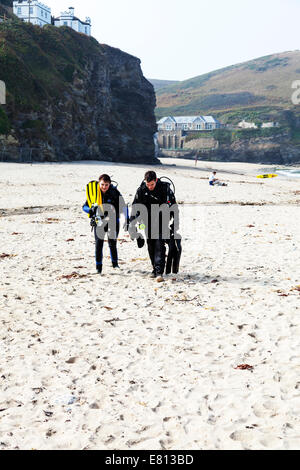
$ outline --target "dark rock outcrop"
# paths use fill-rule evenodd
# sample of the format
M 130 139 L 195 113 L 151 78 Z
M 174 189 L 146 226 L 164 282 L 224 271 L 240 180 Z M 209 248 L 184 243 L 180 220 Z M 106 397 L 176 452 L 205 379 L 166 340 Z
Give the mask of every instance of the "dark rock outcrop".
M 216 151 L 213 158 L 220 161 L 231 161 L 267 164 L 295 164 L 300 162 L 300 149 L 298 146 L 291 144 L 289 133 L 282 133 L 281 135 L 270 137 L 264 137 L 239 140 L 234 142 L 229 145 L 221 145 Z
M 166 156 L 193 159 L 197 153 L 200 160 L 212 161 L 235 162 L 241 162 L 277 165 L 300 164 L 300 146 L 291 143 L 291 137 L 289 132 L 284 132 L 278 136 L 244 139 L 238 140 L 234 142 L 226 144 L 222 143 L 210 151 L 203 151 L 200 149 L 194 149 L 175 151 L 161 150 L 161 156 Z M 188 144 L 191 148 L 191 140 Z
M 0 54 L 0 79 L 6 82 L 7 90 L 7 105 L 3 107 L 10 121 L 11 127 L 10 135 L 0 137 L 0 152 L 10 159 L 18 162 L 20 154 L 38 161 L 93 160 L 156 163 L 153 135 L 156 131 L 156 122 L 154 114 L 155 96 L 153 87 L 143 76 L 140 65 L 140 60 L 115 48 L 99 44 L 95 39 L 79 34 L 67 27 L 59 28 L 48 26 L 41 28 L 15 20 L 0 25 L 0 40 L 4 43 L 5 54 Z

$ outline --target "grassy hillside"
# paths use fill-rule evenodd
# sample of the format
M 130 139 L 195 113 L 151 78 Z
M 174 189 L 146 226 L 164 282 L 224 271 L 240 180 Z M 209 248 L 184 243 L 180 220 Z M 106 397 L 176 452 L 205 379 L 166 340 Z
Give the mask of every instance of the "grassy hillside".
M 72 28 L 47 25 L 42 28 L 20 20 L 12 14 L 7 21 L 0 22 L 0 79 L 6 83 L 6 105 L 0 106 L 0 136 L 6 159 L 13 161 L 21 157 L 20 148 L 32 150 L 30 157 L 38 161 L 89 160 L 99 160 L 155 163 L 153 135 L 156 129 L 154 112 L 155 96 L 153 88 L 147 80 L 143 77 L 139 59 L 114 48 L 98 43 L 94 38 L 75 32 Z M 0 12 L 6 7 L 0 5 Z
M 148 80 L 153 86 L 155 90 L 156 91 L 162 88 L 164 88 L 170 85 L 174 85 L 180 83 L 180 82 L 172 80 L 164 80 L 152 79 L 148 79 Z
M 38 109 L 40 102 L 49 97 L 60 96 L 72 80 L 75 70 L 80 75 L 88 58 L 104 53 L 106 46 L 100 46 L 94 38 L 78 34 L 68 27 L 56 28 L 50 25 L 41 28 L 22 22 L 15 17 L 12 20 L 0 23 L 0 78 L 6 82 L 7 88 L 7 102 L 11 109 L 15 106 L 19 109 Z
M 275 54 L 225 68 L 159 89 L 156 93 L 157 97 L 157 105 L 156 114 L 158 118 L 168 115 L 214 114 L 225 122 L 237 123 L 240 119 L 245 118 L 255 120 L 273 118 L 279 118 L 283 109 L 292 109 L 296 114 L 300 113 L 291 102 L 291 96 L 293 91 L 291 87 L 293 81 L 300 78 L 300 51 L 295 51 Z

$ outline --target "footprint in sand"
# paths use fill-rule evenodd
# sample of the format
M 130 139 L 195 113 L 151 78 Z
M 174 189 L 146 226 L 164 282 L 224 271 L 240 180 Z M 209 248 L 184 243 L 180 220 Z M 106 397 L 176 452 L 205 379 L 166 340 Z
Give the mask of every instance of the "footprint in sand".
M 260 444 L 269 449 L 279 449 L 283 444 L 282 440 L 273 436 L 268 436 L 259 441 L 260 443 Z
M 261 405 L 254 405 L 253 407 L 253 411 L 254 415 L 260 418 L 269 417 L 273 416 L 277 414 L 277 408 L 276 404 L 271 401 L 268 401 Z
M 253 430 L 243 430 L 239 431 L 236 431 L 229 435 L 231 436 L 229 436 L 232 440 L 236 441 L 240 441 L 245 444 L 249 443 L 249 441 L 253 440 L 256 436 Z

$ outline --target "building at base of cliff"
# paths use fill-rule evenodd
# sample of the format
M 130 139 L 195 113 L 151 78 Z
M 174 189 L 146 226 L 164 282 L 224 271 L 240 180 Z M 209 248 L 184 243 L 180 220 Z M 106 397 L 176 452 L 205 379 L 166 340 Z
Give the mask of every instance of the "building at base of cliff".
M 161 118 L 157 123 L 158 129 L 160 131 L 175 131 L 173 130 L 193 131 L 214 130 L 222 127 L 222 124 L 218 120 L 211 116 L 169 116 Z

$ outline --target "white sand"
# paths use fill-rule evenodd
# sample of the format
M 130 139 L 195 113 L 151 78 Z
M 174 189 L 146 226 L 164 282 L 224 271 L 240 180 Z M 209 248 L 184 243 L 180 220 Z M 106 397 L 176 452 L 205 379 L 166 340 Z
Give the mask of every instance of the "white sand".
M 192 161 L 163 160 L 175 166 L 157 168 L 158 174 L 170 176 L 175 182 L 182 220 L 183 252 L 180 275 L 167 277 L 164 283 L 159 284 L 149 278 L 150 265 L 145 247 L 141 250 L 121 232 L 119 248 L 122 272 L 116 274 L 110 266 L 108 247 L 105 243 L 104 276 L 95 275 L 93 240 L 86 215 L 80 210 L 85 198 L 85 184 L 105 171 L 114 176 L 127 201 L 131 201 L 146 168 L 142 166 L 116 165 L 97 163 L 19 165 L 2 163 L 0 167 L 0 209 L 12 209 L 10 216 L 2 211 L 0 253 L 14 255 L 0 260 L 1 353 L 0 360 L 0 449 L 300 449 L 300 350 L 299 291 L 291 289 L 300 284 L 299 242 L 300 238 L 300 180 L 280 178 L 259 181 L 254 175 L 269 170 L 259 165 L 199 163 L 196 170 Z M 219 178 L 229 182 L 229 187 L 208 187 L 207 177 L 211 168 L 217 169 Z M 68 280 L 58 278 L 76 272 L 87 277 Z M 240 363 L 253 366 L 253 371 L 235 369 Z M 23 208 L 43 206 L 44 210 Z

